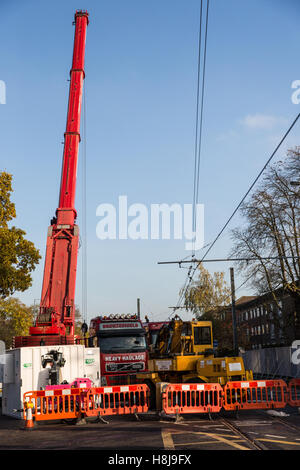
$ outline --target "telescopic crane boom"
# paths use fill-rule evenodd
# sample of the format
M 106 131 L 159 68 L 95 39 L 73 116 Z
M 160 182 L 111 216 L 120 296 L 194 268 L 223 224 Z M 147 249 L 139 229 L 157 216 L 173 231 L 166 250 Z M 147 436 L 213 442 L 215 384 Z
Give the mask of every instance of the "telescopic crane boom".
M 30 336 L 15 338 L 15 347 L 38 344 L 74 344 L 75 302 L 75 290 L 79 233 L 79 229 L 75 222 L 77 214 L 75 208 L 75 199 L 78 153 L 80 138 L 80 121 L 84 72 L 84 66 L 86 31 L 89 21 L 87 12 L 80 10 L 75 12 L 75 31 L 72 67 L 70 73 L 70 83 L 66 130 L 64 134 L 64 147 L 59 199 L 59 205 L 48 229 L 45 263 L 41 299 L 39 312 L 34 325 L 30 329 Z

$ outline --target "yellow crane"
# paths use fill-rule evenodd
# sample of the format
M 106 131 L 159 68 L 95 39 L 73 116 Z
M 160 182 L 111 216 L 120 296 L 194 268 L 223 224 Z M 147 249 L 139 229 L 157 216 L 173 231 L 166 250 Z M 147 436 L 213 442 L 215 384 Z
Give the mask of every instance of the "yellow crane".
M 214 357 L 213 342 L 212 322 L 208 321 L 183 321 L 177 316 L 171 321 L 162 327 L 157 336 L 156 343 L 149 348 L 149 352 L 148 371 L 137 374 L 138 381 L 149 385 L 153 395 L 155 392 L 155 388 L 157 383 L 165 382 L 170 383 L 218 383 L 224 386 L 228 381 L 253 380 L 253 375 L 252 371 L 245 370 L 244 363 L 242 357 Z M 151 332 L 151 324 L 149 323 L 147 328 L 149 333 Z

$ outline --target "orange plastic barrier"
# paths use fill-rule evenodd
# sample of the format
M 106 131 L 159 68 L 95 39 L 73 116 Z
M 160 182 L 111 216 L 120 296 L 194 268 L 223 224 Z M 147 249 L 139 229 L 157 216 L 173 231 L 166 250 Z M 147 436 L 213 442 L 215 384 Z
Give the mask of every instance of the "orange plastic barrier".
M 167 414 L 201 413 L 218 413 L 222 407 L 222 400 L 223 391 L 220 384 L 208 383 L 204 383 L 202 384 L 168 384 L 163 394 L 163 411 Z
M 85 412 L 87 416 L 118 415 L 137 413 L 147 412 L 149 408 L 149 387 L 143 383 L 139 385 L 117 386 L 92 388 L 87 392 L 86 407 Z
M 33 404 L 32 412 L 32 416 L 35 421 L 48 420 L 73 419 L 79 417 L 84 413 L 85 405 L 85 398 L 87 390 L 76 388 L 69 389 L 55 390 L 32 391 L 24 393 L 23 401 L 25 406 L 24 407 L 24 419 L 26 419 L 25 409 L 28 407 L 28 403 Z
M 295 406 L 300 407 L 300 381 L 299 377 L 298 379 L 295 378 L 290 381 L 288 385 L 288 404 L 291 406 Z
M 30 391 L 25 393 L 23 398 L 24 406 L 24 419 L 27 420 L 26 409 L 27 411 L 29 403 L 32 410 L 32 418 L 34 421 L 49 420 L 56 420 L 73 419 L 93 416 L 126 414 L 147 412 L 149 407 L 149 389 L 147 385 L 142 384 L 140 385 L 118 386 L 93 388 L 89 389 L 75 388 L 56 390 Z
M 286 406 L 287 384 L 282 380 L 264 380 L 262 381 L 250 381 L 248 382 L 244 381 L 228 382 L 224 388 L 224 402 L 223 406 L 225 410 L 250 409 L 263 409 L 282 408 Z

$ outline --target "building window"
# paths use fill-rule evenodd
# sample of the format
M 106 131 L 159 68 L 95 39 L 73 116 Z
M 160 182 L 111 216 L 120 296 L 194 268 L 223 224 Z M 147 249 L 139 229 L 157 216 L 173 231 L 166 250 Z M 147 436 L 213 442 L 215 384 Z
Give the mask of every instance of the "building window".
M 281 341 L 284 337 L 283 331 L 281 328 L 279 331 L 279 337 Z
M 271 339 L 274 340 L 275 338 L 275 329 L 274 324 L 271 324 Z
M 273 318 L 272 306 L 270 303 L 267 307 L 268 312 L 270 320 L 271 319 Z

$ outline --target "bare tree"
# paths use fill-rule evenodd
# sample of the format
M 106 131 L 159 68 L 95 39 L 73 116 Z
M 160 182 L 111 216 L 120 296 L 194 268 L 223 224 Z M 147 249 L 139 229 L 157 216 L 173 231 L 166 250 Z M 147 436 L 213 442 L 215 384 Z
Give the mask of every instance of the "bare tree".
M 300 287 L 299 283 L 300 267 L 300 171 L 300 146 L 288 152 L 284 161 L 279 161 L 270 167 L 258 189 L 254 192 L 249 201 L 244 203 L 241 208 L 241 213 L 247 224 L 242 228 L 237 228 L 232 231 L 234 246 L 229 256 L 249 259 L 238 263 L 238 270 L 251 279 L 251 284 L 259 295 L 270 291 L 280 311 L 281 307 L 276 292 L 278 288 L 300 301 Z

